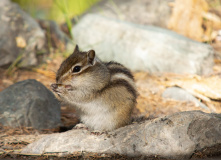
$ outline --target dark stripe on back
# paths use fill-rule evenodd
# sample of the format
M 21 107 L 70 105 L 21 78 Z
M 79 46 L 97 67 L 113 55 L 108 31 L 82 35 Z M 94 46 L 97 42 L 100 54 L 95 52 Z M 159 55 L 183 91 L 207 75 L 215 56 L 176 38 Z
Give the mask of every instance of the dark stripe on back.
M 110 70 L 111 75 L 113 75 L 119 73 L 123 73 L 124 74 L 133 80 L 134 80 L 134 78 L 130 71 L 126 68 L 122 68 L 112 67 L 114 68 L 109 68 Z
M 118 73 L 122 73 L 124 74 L 133 80 L 134 80 L 134 78 L 129 69 L 128 69 L 121 64 L 113 61 L 111 61 L 107 63 L 104 64 L 109 68 L 111 75 L 113 75 Z
M 129 93 L 130 93 L 135 97 L 135 101 L 137 97 L 137 92 L 134 88 L 134 87 L 129 84 L 126 80 L 122 79 L 117 79 L 119 80 L 115 80 L 111 82 L 110 83 L 110 84 L 103 88 L 101 91 L 102 92 L 108 89 L 121 86 L 125 87 Z
M 104 63 L 107 67 L 114 64 L 119 66 L 124 67 L 122 64 L 112 61 L 106 63 Z

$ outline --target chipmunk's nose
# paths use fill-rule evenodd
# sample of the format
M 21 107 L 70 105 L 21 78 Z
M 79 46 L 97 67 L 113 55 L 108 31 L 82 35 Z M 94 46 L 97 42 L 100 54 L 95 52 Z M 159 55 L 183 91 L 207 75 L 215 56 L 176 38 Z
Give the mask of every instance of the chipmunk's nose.
M 51 84 L 51 88 L 54 90 L 58 88 L 58 85 L 56 84 Z

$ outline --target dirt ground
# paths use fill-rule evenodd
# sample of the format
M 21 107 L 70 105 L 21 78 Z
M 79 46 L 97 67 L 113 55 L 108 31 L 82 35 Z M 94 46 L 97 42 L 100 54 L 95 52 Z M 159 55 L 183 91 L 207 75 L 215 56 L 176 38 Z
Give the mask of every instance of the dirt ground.
M 137 117 L 144 116 L 148 118 L 154 118 L 171 114 L 177 112 L 195 110 L 201 110 L 208 113 L 221 113 L 221 73 L 221 42 L 213 44 L 216 52 L 214 61 L 215 63 L 212 74 L 206 76 L 190 75 L 181 75 L 169 73 L 157 73 L 153 74 L 146 72 L 139 72 L 133 73 L 135 78 L 139 94 L 137 106 L 134 110 L 133 117 Z M 50 156 L 50 159 L 64 159 L 55 156 L 57 155 L 50 154 L 42 156 L 36 155 L 20 155 L 21 149 L 27 145 L 47 134 L 66 131 L 78 122 L 74 110 L 62 103 L 61 112 L 61 119 L 63 123 L 63 126 L 59 128 L 44 130 L 39 131 L 28 127 L 13 128 L 0 126 L 0 159 L 16 159 L 14 158 L 23 159 L 46 159 Z M 58 54 L 51 54 L 43 64 L 35 68 L 30 69 L 16 69 L 15 67 L 9 76 L 7 69 L 0 69 L 0 91 L 17 82 L 27 79 L 36 79 L 50 89 L 49 85 L 55 81 L 55 73 L 64 58 Z M 161 98 L 162 93 L 166 88 L 171 86 L 178 86 L 189 91 L 202 102 L 209 107 L 209 111 L 201 108 L 192 102 L 184 102 Z M 82 154 L 73 155 L 74 158 L 79 159 L 85 158 Z M 102 158 L 102 156 L 89 155 L 90 158 Z M 193 84 L 198 84 L 198 88 L 193 88 Z M 122 156 L 116 159 L 125 159 Z M 203 156 L 198 153 L 198 157 Z M 68 157 L 64 158 L 68 160 Z

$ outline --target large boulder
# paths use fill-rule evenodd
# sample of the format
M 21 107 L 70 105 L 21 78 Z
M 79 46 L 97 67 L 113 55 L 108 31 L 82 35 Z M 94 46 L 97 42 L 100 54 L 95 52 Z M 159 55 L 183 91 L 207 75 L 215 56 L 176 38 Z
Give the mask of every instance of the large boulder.
M 38 129 L 45 129 L 58 127 L 61 123 L 60 119 L 60 105 L 51 91 L 49 91 L 46 87 L 36 80 L 31 79 L 27 80 L 15 83 L 15 84 L 10 86 L 4 90 L 0 92 L 0 123 L 5 126 L 18 127 L 22 126 L 31 127 Z
M 7 66 L 17 59 L 17 57 L 22 55 L 20 66 L 25 66 L 36 65 L 37 63 L 36 52 L 42 49 L 44 44 L 45 44 L 45 37 L 44 33 L 39 26 L 38 23 L 27 14 L 23 11 L 20 8 L 17 4 L 9 2 L 11 1 L 9 0 L 1 0 L 0 7 L 0 16 L 1 14 L 0 21 L 1 26 L 0 33 L 0 66 Z
M 90 13 L 97 14 L 110 18 L 122 20 L 138 24 L 147 25 L 152 25 L 159 26 L 165 28 L 167 28 L 170 18 L 172 11 L 172 5 L 170 5 L 170 3 L 176 1 L 174 0 L 138 0 L 106 0 L 101 0 L 93 6 L 86 12 L 83 15 L 83 16 Z M 76 18 L 72 20 L 74 24 L 76 22 Z
M 160 72 L 171 72 L 183 74 L 183 73 L 196 74 L 207 74 L 212 71 L 213 61 L 213 50 L 210 45 L 197 42 L 169 30 L 151 26 L 138 25 L 122 21 L 115 20 L 92 14 L 88 14 L 82 18 L 78 24 L 73 27 L 73 36 L 76 42 L 80 47 L 83 50 L 95 49 L 96 53 L 102 60 L 107 61 L 114 60 L 120 62 L 134 71 L 141 70 L 139 71 Z
M 200 111 L 190 111 L 178 113 L 168 116 L 146 121 L 140 124 L 137 123 L 123 127 L 111 132 L 96 135 L 87 130 L 75 129 L 64 133 L 52 134 L 48 135 L 29 145 L 23 149 L 22 154 L 28 154 L 61 153 L 69 155 L 76 153 L 84 153 L 90 152 L 104 154 L 104 153 L 125 155 L 133 157 L 144 156 L 149 157 L 153 157 L 157 156 L 165 158 L 184 159 L 190 158 L 193 154 L 201 153 L 201 155 L 220 155 L 221 147 L 221 115 L 211 114 L 204 113 Z

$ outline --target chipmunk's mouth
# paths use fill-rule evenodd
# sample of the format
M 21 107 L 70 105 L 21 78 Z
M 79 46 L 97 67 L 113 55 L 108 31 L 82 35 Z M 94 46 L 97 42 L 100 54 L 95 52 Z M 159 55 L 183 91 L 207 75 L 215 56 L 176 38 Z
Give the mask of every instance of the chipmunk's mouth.
M 61 92 L 55 89 L 51 89 L 54 90 L 52 91 L 58 94 L 62 93 Z
M 51 86 L 50 86 L 53 91 L 54 92 L 58 94 L 62 93 L 58 90 L 58 84 L 51 84 Z
M 59 86 L 60 85 L 60 87 L 65 88 L 65 90 L 70 91 L 74 90 L 72 89 L 74 88 L 70 85 L 62 85 L 62 87 L 61 84 L 56 84 L 51 84 L 51 88 L 53 91 L 54 92 L 58 94 L 59 94 L 63 93 L 59 90 Z

